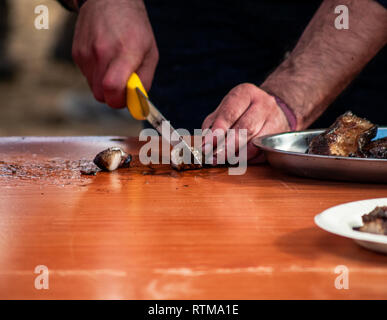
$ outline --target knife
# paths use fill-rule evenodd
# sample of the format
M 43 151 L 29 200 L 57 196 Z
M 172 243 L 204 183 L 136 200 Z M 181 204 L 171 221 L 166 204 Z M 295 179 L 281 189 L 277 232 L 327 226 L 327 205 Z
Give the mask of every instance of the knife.
M 133 117 L 138 120 L 146 120 L 157 130 L 160 135 L 174 147 L 179 144 L 191 154 L 195 164 L 202 166 L 202 160 L 199 153 L 193 152 L 189 145 L 182 136 L 178 133 L 149 99 L 146 91 L 140 79 L 136 73 L 133 73 L 130 77 L 127 83 L 127 105 L 130 112 Z M 161 130 L 163 125 L 168 130 Z M 172 141 L 171 136 L 178 138 Z

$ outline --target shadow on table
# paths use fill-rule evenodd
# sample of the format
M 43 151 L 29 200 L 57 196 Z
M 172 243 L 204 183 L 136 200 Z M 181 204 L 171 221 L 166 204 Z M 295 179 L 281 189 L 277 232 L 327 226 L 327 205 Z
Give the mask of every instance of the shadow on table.
M 300 229 L 296 231 L 290 232 L 280 237 L 276 240 L 275 244 L 281 251 L 291 255 L 300 257 L 311 260 L 316 260 L 319 256 L 328 254 L 336 256 L 337 258 L 346 259 L 354 261 L 371 263 L 374 265 L 386 266 L 387 259 L 387 255 L 367 250 L 356 244 L 353 240 L 331 234 L 318 229 L 317 227 Z M 340 264 L 340 260 L 338 260 L 338 264 Z

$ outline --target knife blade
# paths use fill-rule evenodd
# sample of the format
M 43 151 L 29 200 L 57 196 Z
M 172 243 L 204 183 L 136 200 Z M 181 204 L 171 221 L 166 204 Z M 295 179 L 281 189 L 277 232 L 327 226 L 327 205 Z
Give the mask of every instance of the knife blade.
M 154 105 L 145 95 L 140 88 L 136 87 L 136 93 L 141 105 L 143 111 L 143 115 L 148 122 L 155 128 L 162 137 L 170 143 L 172 147 L 179 145 L 191 154 L 193 160 L 196 165 L 202 166 L 202 158 L 200 152 L 193 152 L 190 146 L 184 138 L 184 137 L 177 132 L 170 123 Z M 175 137 L 172 141 L 171 137 Z

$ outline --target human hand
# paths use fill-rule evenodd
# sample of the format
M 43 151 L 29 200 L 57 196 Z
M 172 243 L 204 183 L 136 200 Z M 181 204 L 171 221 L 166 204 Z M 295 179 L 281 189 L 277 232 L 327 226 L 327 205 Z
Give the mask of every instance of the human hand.
M 234 87 L 222 101 L 216 110 L 205 119 L 202 126 L 202 130 L 209 129 L 213 131 L 220 129 L 225 132 L 229 129 L 234 129 L 237 131 L 241 129 L 247 129 L 247 159 L 251 163 L 263 162 L 264 158 L 260 151 L 253 145 L 251 141 L 254 137 L 281 132 L 289 131 L 290 129 L 288 121 L 284 113 L 277 104 L 275 98 L 253 84 L 245 83 Z M 238 138 L 238 133 L 235 136 L 235 150 L 242 147 Z M 213 143 L 205 139 L 204 152 L 208 153 L 206 143 Z M 217 141 L 213 141 L 215 147 Z M 226 146 L 228 144 L 226 136 Z
M 144 4 L 142 0 L 88 0 L 80 10 L 73 43 L 73 58 L 87 79 L 89 85 L 97 101 L 103 102 L 114 108 L 120 108 L 126 106 L 126 83 L 132 73 L 137 72 L 147 90 L 150 89 L 159 56 L 157 46 Z

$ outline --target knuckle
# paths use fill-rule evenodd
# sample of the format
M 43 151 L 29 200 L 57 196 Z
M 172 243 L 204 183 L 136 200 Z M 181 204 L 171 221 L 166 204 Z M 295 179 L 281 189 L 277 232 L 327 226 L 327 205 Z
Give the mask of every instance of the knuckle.
M 262 126 L 262 123 L 256 123 L 258 122 L 254 119 L 249 117 L 245 119 L 244 124 L 243 122 L 239 129 L 243 129 L 247 130 L 247 133 L 248 137 L 251 137 L 259 132 L 259 130 Z
M 80 63 L 82 61 L 87 59 L 88 55 L 88 54 L 87 50 L 78 47 L 74 47 L 72 51 L 72 55 L 75 62 Z
M 254 84 L 250 83 L 243 83 L 238 85 L 232 90 L 235 96 L 236 94 L 237 96 L 251 92 L 251 91 L 256 89 L 256 86 Z
M 212 120 L 215 115 L 215 112 L 210 113 L 205 119 L 205 122 L 213 121 Z
M 109 77 L 105 76 L 102 81 L 102 87 L 105 92 L 112 92 L 120 90 L 118 89 L 119 87 L 116 81 L 113 79 Z
M 246 129 L 249 136 L 250 136 L 256 132 L 257 123 L 252 119 L 250 118 L 248 118 L 245 125 L 247 127 L 243 128 L 240 129 Z
M 214 113 L 212 113 L 208 115 L 203 122 L 202 128 L 210 127 L 211 123 L 212 124 L 214 116 Z
M 92 50 L 95 57 L 99 59 L 100 58 L 104 57 L 109 51 L 109 46 L 103 41 L 96 41 L 92 46 Z
M 243 85 L 245 90 L 251 91 L 252 90 L 256 90 L 257 86 L 255 84 L 251 83 L 244 83 L 241 85 Z
M 236 89 L 235 87 L 234 89 L 227 94 L 221 103 L 219 107 L 219 109 L 223 111 L 225 110 L 232 109 L 232 107 L 235 103 L 236 99 L 237 101 L 240 94 Z
M 237 95 L 243 94 L 243 92 L 244 92 L 246 88 L 245 84 L 240 84 L 238 85 L 234 88 L 233 89 L 231 92 L 232 94 Z
M 231 124 L 235 122 L 238 118 L 238 114 L 239 115 L 237 111 L 231 108 L 223 112 L 223 117 L 224 121 Z

